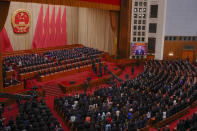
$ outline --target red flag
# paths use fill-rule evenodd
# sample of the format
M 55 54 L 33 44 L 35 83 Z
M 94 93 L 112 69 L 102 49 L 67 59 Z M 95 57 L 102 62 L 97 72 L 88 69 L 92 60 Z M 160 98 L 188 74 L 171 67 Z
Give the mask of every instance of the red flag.
M 44 21 L 44 33 L 43 37 L 44 41 L 43 40 L 42 48 L 47 47 L 48 47 L 48 45 L 50 40 L 49 37 L 50 39 L 49 25 L 49 4 L 47 10 Z
M 50 40 L 48 45 L 50 45 L 47 47 L 51 46 L 49 47 L 55 46 L 56 43 L 55 38 L 56 37 L 55 32 L 55 4 L 53 8 L 52 15 L 50 25 Z
M 13 51 L 13 49 L 7 34 L 5 27 L 4 27 L 0 33 L 0 34 L 1 48 L 2 52 Z
M 31 48 L 33 49 L 41 47 L 43 40 L 43 34 L 42 36 L 43 32 L 43 5 L 41 5 L 41 6 L 37 22 L 36 27 L 34 34 L 34 37 L 32 43 L 32 47 Z
M 55 40 L 56 44 L 57 45 L 61 45 L 61 33 L 62 35 L 61 31 L 62 33 L 61 28 L 61 5 L 59 8 L 57 17 L 56 22 L 56 42 Z
M 66 25 L 66 8 L 65 6 L 62 18 L 62 34 L 61 36 L 62 38 L 61 37 L 62 41 L 61 45 L 66 45 L 67 43 L 67 38 Z

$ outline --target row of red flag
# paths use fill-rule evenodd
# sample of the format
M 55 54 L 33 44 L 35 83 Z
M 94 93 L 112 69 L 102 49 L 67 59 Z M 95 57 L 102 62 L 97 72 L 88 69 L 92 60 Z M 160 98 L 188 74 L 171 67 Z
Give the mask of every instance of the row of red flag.
M 58 12 L 58 14 L 56 20 L 55 19 L 55 5 L 53 8 L 52 13 L 51 20 L 49 20 L 49 4 L 48 6 L 44 20 L 43 22 L 43 6 L 42 4 L 38 18 L 36 27 L 32 44 L 32 49 L 39 48 L 51 47 L 65 45 L 67 44 L 67 40 L 66 23 L 66 7 L 64 7 L 64 10 L 62 18 L 61 17 L 61 7 L 59 7 Z
M 6 31 L 5 26 L 0 33 L 1 48 L 1 52 L 2 51 L 4 52 L 13 51 L 13 49 L 10 41 Z

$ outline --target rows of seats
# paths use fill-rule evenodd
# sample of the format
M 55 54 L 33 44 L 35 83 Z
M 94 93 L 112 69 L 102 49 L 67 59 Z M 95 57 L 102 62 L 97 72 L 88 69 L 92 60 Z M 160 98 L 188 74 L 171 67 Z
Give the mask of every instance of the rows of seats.
M 16 120 L 15 121 L 12 117 L 5 126 L 1 126 L 1 130 L 12 131 L 63 131 L 63 130 L 60 124 L 54 116 L 49 108 L 46 104 L 44 99 L 42 99 L 39 101 L 36 99 L 32 99 L 34 100 L 29 101 L 31 100 L 25 101 L 27 102 L 20 103 L 19 108 L 19 113 L 16 118 Z
M 110 129 L 113 130 L 117 129 L 124 130 L 133 130 L 140 129 L 144 128 L 149 120 L 153 121 L 153 124 L 166 119 L 171 116 L 184 109 L 195 101 L 197 100 L 197 83 L 194 83 L 194 76 L 189 73 L 195 74 L 195 72 L 189 72 L 190 63 L 183 61 L 150 61 L 145 64 L 145 70 L 134 79 L 128 80 L 122 83 L 120 87 L 115 84 L 107 88 L 100 89 L 94 92 L 92 96 L 88 95 L 88 96 L 82 94 L 74 96 L 56 98 L 54 101 L 55 108 L 65 120 L 70 125 L 72 129 L 83 130 L 106 130 Z
M 24 73 L 20 73 L 21 75 L 21 79 L 31 77 L 33 76 L 31 75 L 36 76 L 43 76 L 51 74 L 60 72 L 62 71 L 66 71 L 78 69 L 82 68 L 86 66 L 90 66 L 93 61 L 88 60 L 85 60 L 81 62 L 73 61 L 72 64 L 66 64 L 66 62 L 60 62 L 55 64 L 51 64 L 45 65 L 41 68 L 35 68 L 27 69 Z M 94 60 L 95 63 L 98 63 L 102 61 L 100 60 L 102 59 L 98 58 Z
M 70 69 L 72 66 L 72 68 L 79 67 L 84 65 L 88 65 L 92 63 L 91 62 L 88 58 L 84 58 L 82 59 L 73 59 L 61 61 L 57 61 L 50 63 L 40 65 L 27 67 L 25 68 L 20 68 L 19 70 L 19 74 L 23 74 L 36 71 L 42 70 L 55 68 L 59 68 L 61 66 L 65 66 L 65 70 L 66 68 Z M 95 62 L 97 62 L 101 59 L 97 58 L 96 57 Z
M 9 56 L 4 58 L 4 60 L 3 65 L 14 64 L 17 66 L 22 67 L 27 67 L 31 66 L 44 64 L 54 62 L 56 60 L 62 61 L 63 60 L 76 59 L 80 57 L 84 57 L 84 56 L 83 52 L 87 50 L 92 54 L 87 56 L 95 56 L 100 54 L 103 52 L 87 47 L 78 47 L 80 48 L 75 48 L 71 50 L 67 49 L 58 50 L 52 51 L 47 51 L 41 54 L 28 54 L 13 56 Z M 10 69 L 7 66 L 6 65 L 6 71 Z
M 103 52 L 96 49 L 87 47 L 82 47 L 80 48 L 74 48 L 75 51 L 81 54 L 84 54 L 88 56 L 93 56 L 98 55 L 102 53 Z
M 3 69 L 4 87 L 10 86 L 11 85 L 15 85 L 25 78 L 31 78 L 37 76 L 38 73 L 40 75 L 39 76 L 48 74 L 65 70 L 79 68 L 85 66 L 90 65 L 92 60 L 90 59 L 96 59 L 96 62 L 98 62 L 100 56 L 98 55 L 102 54 L 102 52 L 91 48 L 85 47 L 77 47 L 79 48 L 69 49 L 61 49 L 53 51 L 45 51 L 44 53 L 36 54 L 27 54 L 12 56 L 5 57 L 3 61 Z M 15 72 L 15 76 L 20 75 L 20 77 L 6 77 L 6 72 L 10 71 L 12 70 L 16 71 Z M 91 52 L 89 53 L 91 54 L 86 55 L 87 51 Z

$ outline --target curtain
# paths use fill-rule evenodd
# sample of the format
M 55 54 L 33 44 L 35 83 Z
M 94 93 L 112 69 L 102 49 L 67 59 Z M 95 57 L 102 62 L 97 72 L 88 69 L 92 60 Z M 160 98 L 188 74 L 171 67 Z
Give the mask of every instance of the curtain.
M 108 11 L 100 10 L 96 9 L 80 8 L 79 9 L 79 29 L 78 33 L 79 31 L 78 37 L 79 35 L 78 41 L 79 39 L 79 43 L 83 44 L 86 46 L 96 48 L 100 50 L 108 52 L 112 55 L 116 54 L 115 53 L 114 48 L 115 50 L 114 38 L 114 34 L 111 26 L 110 19 L 110 12 Z
M 118 25 L 119 21 L 119 17 L 118 19 L 119 15 L 119 12 L 114 11 L 110 11 L 110 17 L 111 27 L 113 31 L 114 35 L 114 42 L 115 40 L 114 45 L 114 54 L 116 58 L 117 56 L 117 50 L 118 36 L 118 29 L 119 25 L 118 27 L 119 23 Z

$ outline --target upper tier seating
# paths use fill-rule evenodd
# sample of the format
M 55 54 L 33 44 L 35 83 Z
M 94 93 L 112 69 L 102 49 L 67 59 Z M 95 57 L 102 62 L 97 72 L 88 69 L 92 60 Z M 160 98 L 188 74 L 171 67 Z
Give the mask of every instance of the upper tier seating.
M 38 75 L 40 75 L 39 76 L 48 74 L 65 70 L 79 68 L 85 66 L 90 65 L 92 61 L 94 58 L 97 64 L 99 60 L 99 54 L 100 56 L 103 52 L 96 50 L 92 48 L 84 47 L 76 47 L 78 48 L 68 49 L 61 49 L 53 51 L 46 51 L 42 53 L 38 54 L 25 54 L 13 56 L 8 56 L 4 58 L 3 63 L 3 69 L 4 87 L 7 86 L 14 85 L 11 83 L 19 83 L 21 79 L 22 82 L 24 78 L 32 78 Z M 18 78 L 13 80 L 13 77 L 9 78 L 11 77 L 6 76 L 7 73 L 8 75 L 10 71 L 14 71 L 16 75 L 21 75 Z

